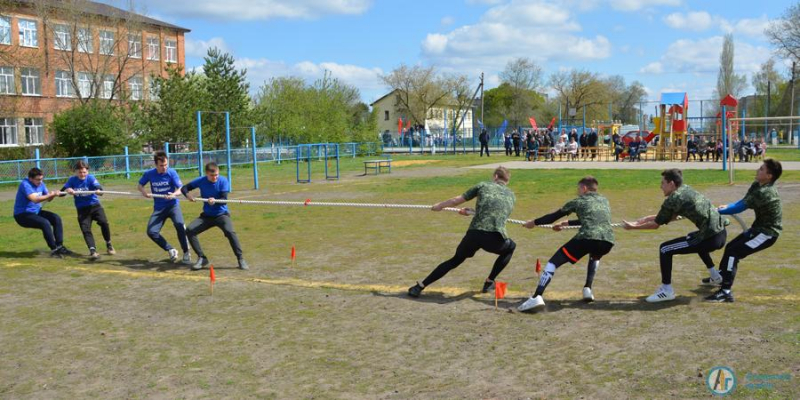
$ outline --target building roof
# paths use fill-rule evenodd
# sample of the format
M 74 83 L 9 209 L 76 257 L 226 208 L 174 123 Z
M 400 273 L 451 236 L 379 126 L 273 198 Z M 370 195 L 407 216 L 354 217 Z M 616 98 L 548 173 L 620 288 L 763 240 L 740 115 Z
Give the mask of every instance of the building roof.
M 142 23 L 173 29 L 184 32 L 190 32 L 190 29 L 171 24 L 129 11 L 124 10 L 110 5 L 91 1 L 85 1 L 80 3 L 86 4 L 85 12 L 92 14 L 98 15 L 113 19 L 140 19 Z M 45 3 L 49 6 L 57 8 L 67 8 L 70 2 L 57 0 L 45 0 Z M 42 1 L 40 0 L 12 0 L 13 2 L 33 6 Z
M 401 89 L 395 89 L 382 96 L 370 104 L 370 107 L 372 107 L 376 104 L 400 90 Z M 472 108 L 476 108 L 480 101 L 481 100 L 476 98 L 471 107 Z M 454 107 L 458 105 L 456 104 L 446 104 L 442 106 L 449 106 Z M 443 105 L 438 105 L 441 106 Z

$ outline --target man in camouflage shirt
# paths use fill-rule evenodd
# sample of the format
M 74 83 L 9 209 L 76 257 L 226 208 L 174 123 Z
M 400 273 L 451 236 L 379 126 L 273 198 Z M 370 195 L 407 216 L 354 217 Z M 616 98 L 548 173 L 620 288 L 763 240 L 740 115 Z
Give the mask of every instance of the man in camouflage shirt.
M 725 245 L 726 237 L 725 223 L 717 210 L 707 198 L 687 185 L 683 185 L 682 172 L 678 169 L 669 169 L 662 172 L 661 190 L 667 198 L 664 202 L 658 214 L 644 217 L 632 223 L 625 221 L 624 229 L 658 229 L 660 225 L 665 225 L 681 216 L 693 222 L 699 230 L 678 238 L 662 243 L 660 247 L 660 264 L 662 279 L 662 285 L 650 296 L 645 300 L 650 303 L 674 300 L 675 296 L 671 283 L 672 271 L 672 257 L 677 254 L 690 254 L 697 253 L 705 264 L 712 278 L 719 277 L 709 253 L 719 249 Z
M 479 248 L 498 256 L 491 271 L 483 286 L 482 292 L 486 293 L 493 288 L 495 279 L 508 264 L 512 258 L 516 245 L 506 234 L 505 223 L 513 209 L 515 201 L 515 195 L 507 186 L 511 174 L 505 167 L 499 167 L 494 171 L 493 182 L 483 182 L 471 188 L 461 195 L 451 199 L 438 203 L 432 207 L 432 211 L 440 211 L 445 208 L 457 206 L 476 197 L 477 201 L 475 214 L 465 236 L 457 248 L 455 255 L 450 259 L 437 266 L 424 280 L 409 288 L 408 293 L 410 297 L 419 297 L 423 289 L 441 278 L 451 270 L 457 267 L 467 259 L 473 257 Z M 460 213 L 467 216 L 471 210 L 463 208 Z
M 526 311 L 545 306 L 542 295 L 553 276 L 557 268 L 567 262 L 574 264 L 580 260 L 586 253 L 590 255 L 587 271 L 587 276 L 583 291 L 583 300 L 588 301 L 593 301 L 594 297 L 591 289 L 593 280 L 601 258 L 610 252 L 614 244 L 614 236 L 611 224 L 611 213 L 608 199 L 597 193 L 598 181 L 593 176 L 587 176 L 578 182 L 578 197 L 568 202 L 560 209 L 548 215 L 526 222 L 525 227 L 530 229 L 538 225 L 550 224 L 572 213 L 577 213 L 578 220 L 564 221 L 553 226 L 554 230 L 559 231 L 566 226 L 581 225 L 578 233 L 552 256 L 545 268 L 535 292 L 531 297 L 518 307 L 518 311 Z
M 756 178 L 743 199 L 737 202 L 719 207 L 719 213 L 725 215 L 737 214 L 749 208 L 755 211 L 755 220 L 751 228 L 733 239 L 725 248 L 723 256 L 719 266 L 720 280 L 703 279 L 704 284 L 717 284 L 721 282 L 721 289 L 704 299 L 709 301 L 720 302 L 734 302 L 731 290 L 735 277 L 739 260 L 770 247 L 776 242 L 782 230 L 782 218 L 781 201 L 774 184 L 782 174 L 782 164 L 774 159 L 766 159 L 756 173 Z

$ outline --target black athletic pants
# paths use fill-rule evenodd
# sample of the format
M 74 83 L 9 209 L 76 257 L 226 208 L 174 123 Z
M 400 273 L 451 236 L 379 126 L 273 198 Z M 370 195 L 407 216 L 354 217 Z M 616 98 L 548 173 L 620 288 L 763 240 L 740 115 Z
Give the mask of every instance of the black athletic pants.
M 489 150 L 488 143 L 485 143 L 481 142 L 481 150 L 480 156 L 482 157 L 485 149 L 487 157 L 491 156 L 490 155 Z
M 726 240 L 726 231 L 724 228 L 722 231 L 704 240 L 700 241 L 696 240 L 696 232 L 691 233 L 685 237 L 678 238 L 662 243 L 660 247 L 660 265 L 663 284 L 671 284 L 672 270 L 672 259 L 675 254 L 698 254 L 708 269 L 714 267 L 714 263 L 710 256 L 710 253 L 724 247 Z
M 756 233 L 749 230 L 738 236 L 729 243 L 725 248 L 723 256 L 719 266 L 720 273 L 723 277 L 722 288 L 730 290 L 733 284 L 738 266 L 739 260 L 745 258 L 750 255 L 770 247 L 777 241 L 777 237 L 770 236 L 763 233 Z
M 40 210 L 38 214 L 31 213 L 27 212 L 15 215 L 14 218 L 17 224 L 25 228 L 39 229 L 42 230 L 44 238 L 48 246 L 52 251 L 63 244 L 63 228 L 61 219 L 57 214 L 44 210 Z
M 110 243 L 111 239 L 110 227 L 102 205 L 98 204 L 95 204 L 90 206 L 79 208 L 77 211 L 79 225 L 85 241 L 89 249 L 96 249 L 95 241 L 92 231 L 92 221 L 96 221 L 100 228 L 106 244 Z
M 489 280 L 494 280 L 510 262 L 516 247 L 515 242 L 510 239 L 506 239 L 498 232 L 491 232 L 475 230 L 468 230 L 466 234 L 457 248 L 455 255 L 450 259 L 437 266 L 422 282 L 426 287 L 440 279 L 453 269 L 459 266 L 468 258 L 473 257 L 478 250 L 482 249 L 490 253 L 497 254 L 498 256 L 488 277 Z
M 228 240 L 237 259 L 241 258 L 243 253 L 237 235 L 234 230 L 231 218 L 229 214 L 225 214 L 214 217 L 206 216 L 202 213 L 201 216 L 190 223 L 186 230 L 189 242 L 199 257 L 205 257 L 198 238 L 199 234 L 215 226 L 221 229 Z

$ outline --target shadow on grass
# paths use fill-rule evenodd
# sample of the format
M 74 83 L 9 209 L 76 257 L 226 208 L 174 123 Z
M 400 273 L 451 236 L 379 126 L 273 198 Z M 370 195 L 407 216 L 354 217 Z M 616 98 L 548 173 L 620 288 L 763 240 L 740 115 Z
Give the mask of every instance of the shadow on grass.
M 445 304 L 461 301 L 472 297 L 480 293 L 480 291 L 474 291 L 466 292 L 460 295 L 451 297 L 446 296 L 442 293 L 431 292 L 429 293 L 424 293 L 418 298 L 413 298 L 409 296 L 405 292 L 399 293 L 390 293 L 371 291 L 372 295 L 380 297 L 388 297 L 420 302 L 426 303 Z
M 0 258 L 34 258 L 41 254 L 37 251 L 28 251 L 16 252 L 4 251 L 0 251 Z
M 88 264 L 99 263 L 104 263 L 134 270 L 139 270 L 156 271 L 161 272 L 182 269 L 189 269 L 190 265 L 178 264 L 174 264 L 168 261 L 158 261 L 154 262 L 144 259 L 111 259 L 109 256 L 93 262 L 89 260 Z
M 688 296 L 679 296 L 673 301 L 657 303 L 647 303 L 644 296 L 634 300 L 598 300 L 591 302 L 586 302 L 582 300 L 546 300 L 546 304 L 544 308 L 539 310 L 524 312 L 520 312 L 516 309 L 524 300 L 517 302 L 512 302 L 501 300 L 498 304 L 498 308 L 510 310 L 513 312 L 525 314 L 538 314 L 552 312 L 557 312 L 566 309 L 591 310 L 602 311 L 657 311 L 672 307 L 689 305 L 696 298 Z M 483 298 L 473 297 L 471 300 L 482 303 L 493 308 L 495 303 L 493 298 Z

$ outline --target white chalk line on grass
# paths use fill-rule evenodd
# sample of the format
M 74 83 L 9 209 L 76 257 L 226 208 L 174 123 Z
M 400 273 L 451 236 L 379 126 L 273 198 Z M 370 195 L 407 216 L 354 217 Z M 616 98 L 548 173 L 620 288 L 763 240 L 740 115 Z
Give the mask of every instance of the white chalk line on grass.
M 254 283 L 278 286 L 286 286 L 313 289 L 332 289 L 337 290 L 369 293 L 373 292 L 395 294 L 405 294 L 409 287 L 400 285 L 372 284 L 357 284 L 306 280 L 294 278 L 275 278 L 220 276 L 220 270 L 215 270 L 217 284 L 226 282 L 243 283 Z M 179 271 L 139 271 L 73 266 L 65 266 L 64 271 L 76 271 L 91 274 L 125 276 L 131 278 L 148 278 L 190 281 L 207 283 L 209 279 L 207 270 L 197 272 Z M 754 303 L 767 303 L 776 301 L 794 303 L 800 301 L 800 296 L 787 294 L 785 295 L 747 295 L 737 302 Z M 453 297 L 478 294 L 478 290 L 443 286 L 436 286 L 425 290 L 426 294 L 437 294 Z M 644 294 L 640 294 L 596 291 L 600 300 L 641 302 Z M 547 291 L 547 300 L 580 300 L 581 292 L 577 289 L 573 291 Z M 535 287 L 531 286 L 530 290 L 508 290 L 507 295 L 513 301 L 522 300 L 528 297 Z M 41 267 L 39 265 L 15 262 L 1 264 L 3 268 Z

